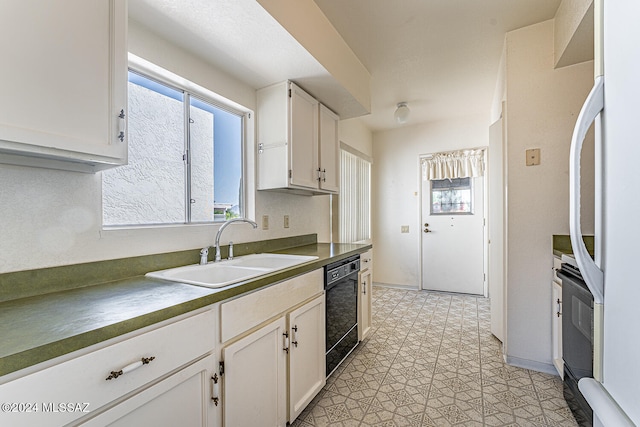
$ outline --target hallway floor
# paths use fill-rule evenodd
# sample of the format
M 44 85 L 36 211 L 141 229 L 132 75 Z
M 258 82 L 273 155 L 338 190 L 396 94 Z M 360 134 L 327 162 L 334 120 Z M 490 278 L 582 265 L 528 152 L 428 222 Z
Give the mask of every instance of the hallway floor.
M 344 363 L 327 381 L 327 385 L 292 425 L 296 427 L 327 426 L 577 426 L 562 396 L 562 383 L 559 377 L 509 366 L 504 363 L 501 352 L 501 344 L 490 332 L 490 308 L 488 299 L 480 297 L 398 289 L 375 286 L 373 290 L 373 328 L 369 338 L 360 344 Z

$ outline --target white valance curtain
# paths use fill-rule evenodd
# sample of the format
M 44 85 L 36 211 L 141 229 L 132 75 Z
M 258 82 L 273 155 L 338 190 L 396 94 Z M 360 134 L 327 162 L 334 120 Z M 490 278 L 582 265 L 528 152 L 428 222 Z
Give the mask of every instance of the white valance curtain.
M 430 180 L 449 179 L 473 177 L 479 177 L 484 175 L 485 165 L 485 149 L 476 149 L 455 151 L 435 154 L 430 157 L 421 158 L 423 180 Z

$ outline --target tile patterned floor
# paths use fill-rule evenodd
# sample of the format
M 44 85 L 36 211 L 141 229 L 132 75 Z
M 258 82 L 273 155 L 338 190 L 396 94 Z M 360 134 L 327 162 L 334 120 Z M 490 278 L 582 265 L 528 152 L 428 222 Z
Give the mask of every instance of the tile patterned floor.
M 321 426 L 437 426 L 577 426 L 562 396 L 562 383 L 558 377 L 509 366 L 503 362 L 500 343 L 490 332 L 490 308 L 488 299 L 471 296 L 396 289 L 376 286 L 373 291 L 373 332 L 349 357 L 328 380 L 326 386 L 291 426 L 296 427 Z

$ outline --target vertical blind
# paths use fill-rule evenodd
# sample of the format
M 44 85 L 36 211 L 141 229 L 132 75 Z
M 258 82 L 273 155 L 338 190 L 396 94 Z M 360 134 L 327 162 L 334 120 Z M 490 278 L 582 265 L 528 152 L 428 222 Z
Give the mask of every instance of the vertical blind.
M 341 174 L 339 204 L 339 241 L 343 243 L 351 243 L 371 238 L 370 213 L 371 163 L 364 159 L 345 150 L 341 150 L 340 170 Z

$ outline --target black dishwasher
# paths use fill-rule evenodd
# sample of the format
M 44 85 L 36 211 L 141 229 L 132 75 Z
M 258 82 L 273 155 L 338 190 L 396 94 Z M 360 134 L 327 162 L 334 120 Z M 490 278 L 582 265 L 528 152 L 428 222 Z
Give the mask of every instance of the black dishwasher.
M 360 256 L 357 255 L 325 266 L 326 327 L 326 373 L 327 377 L 333 372 L 358 344 L 357 305 L 358 281 L 358 275 L 360 264 Z
M 562 346 L 564 365 L 563 393 L 569 407 L 579 425 L 585 427 L 593 426 L 593 411 L 579 390 L 578 383 L 581 378 L 588 377 L 593 377 L 593 346 L 594 334 L 593 313 L 594 299 L 577 267 L 569 263 L 563 263 L 557 274 L 562 281 Z

